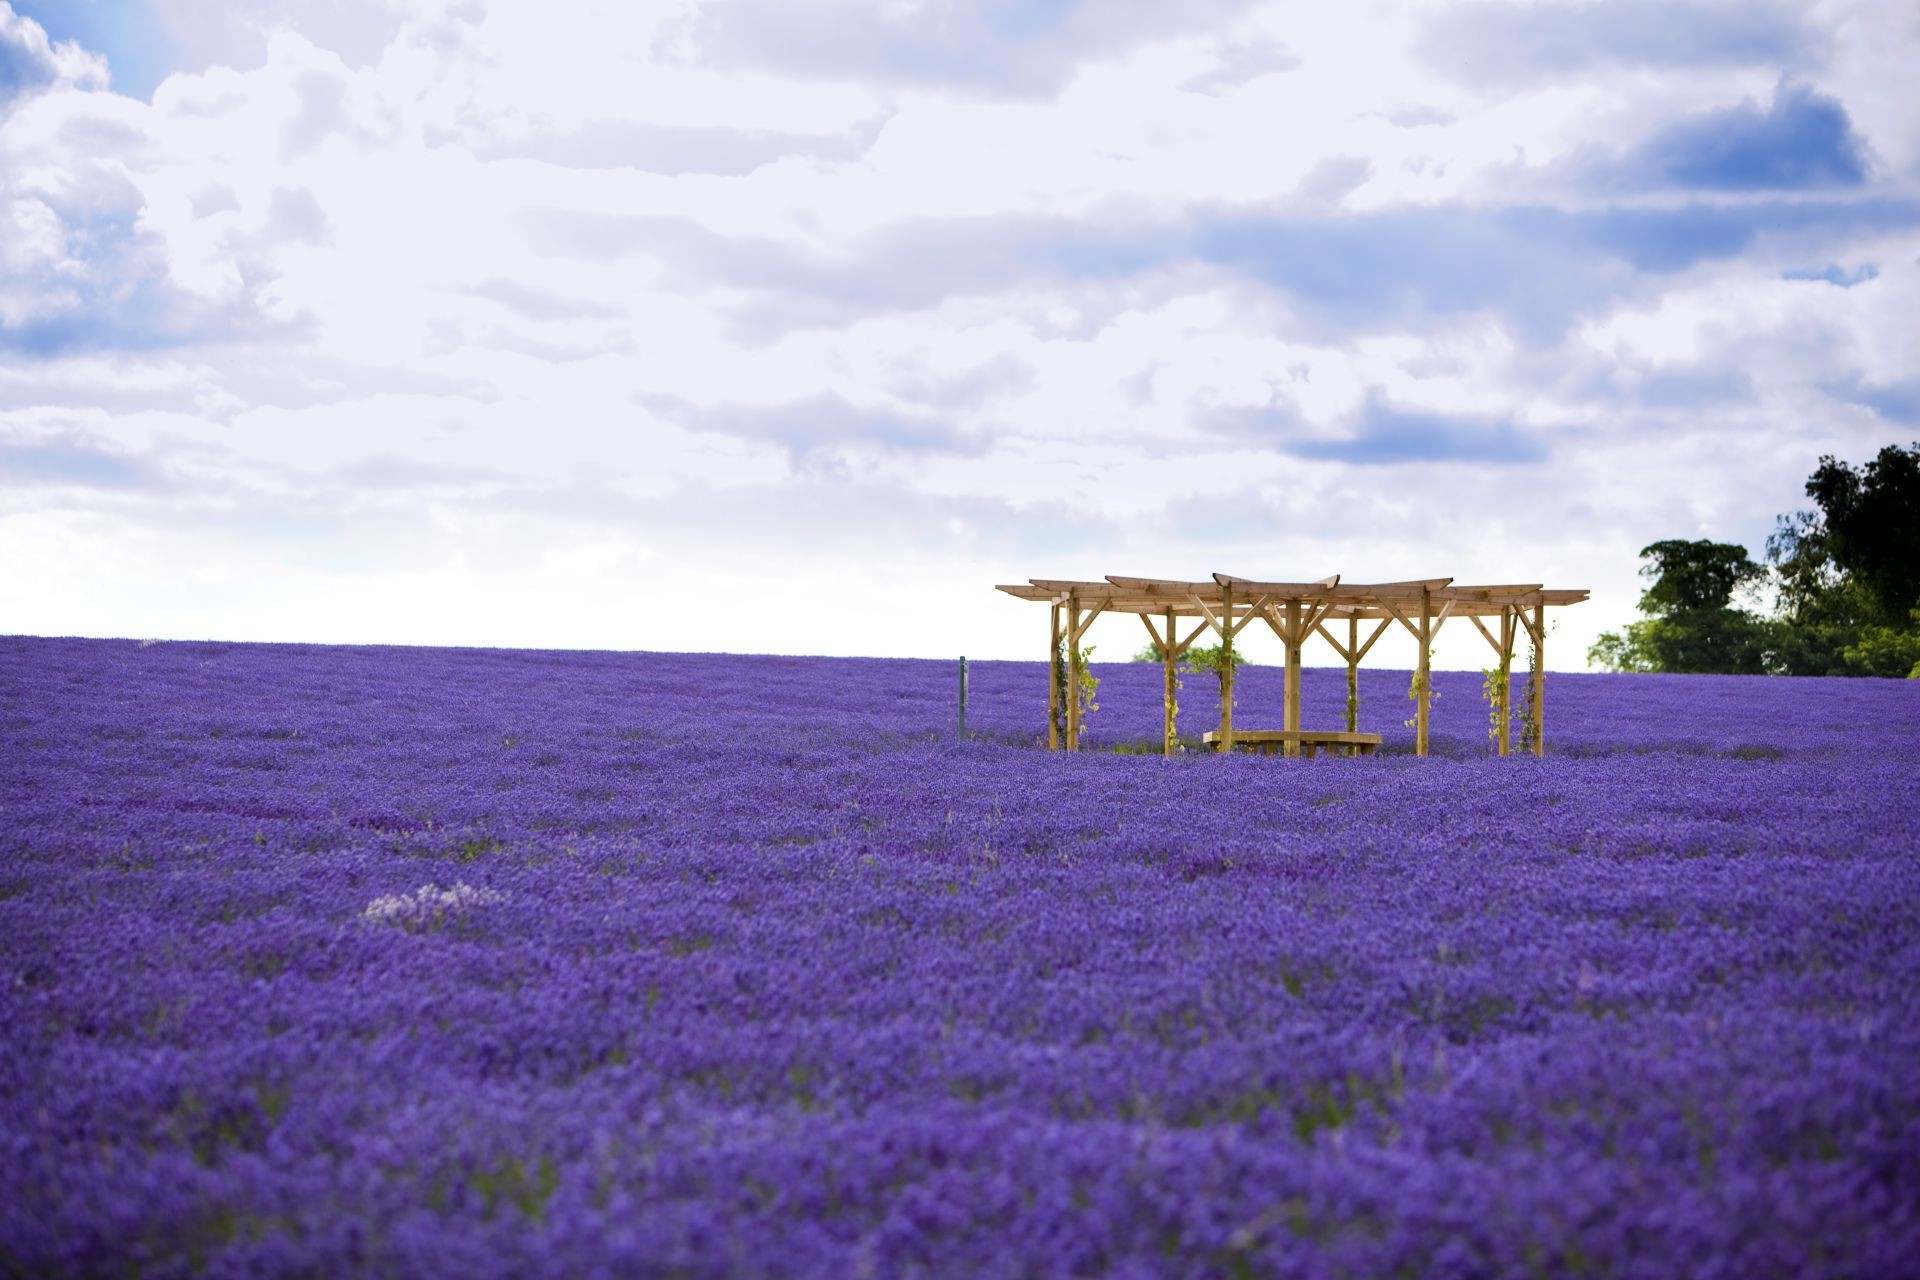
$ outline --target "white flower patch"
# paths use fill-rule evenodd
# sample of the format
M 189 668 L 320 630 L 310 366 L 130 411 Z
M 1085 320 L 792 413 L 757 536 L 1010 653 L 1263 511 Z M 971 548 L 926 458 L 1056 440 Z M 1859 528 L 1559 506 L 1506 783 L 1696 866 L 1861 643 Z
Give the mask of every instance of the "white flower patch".
M 428 884 L 409 894 L 384 895 L 372 901 L 362 912 L 362 920 L 370 924 L 395 925 L 409 929 L 430 929 L 464 917 L 474 907 L 505 902 L 509 894 L 456 882 L 450 889 Z

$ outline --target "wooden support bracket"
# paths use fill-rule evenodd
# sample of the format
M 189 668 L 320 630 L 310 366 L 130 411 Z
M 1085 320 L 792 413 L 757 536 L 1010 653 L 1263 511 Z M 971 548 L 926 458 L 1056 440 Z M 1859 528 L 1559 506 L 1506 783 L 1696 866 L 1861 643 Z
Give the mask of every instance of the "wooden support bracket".
M 1356 664 L 1364 659 L 1370 650 L 1391 625 L 1391 619 L 1382 619 L 1376 627 L 1373 633 L 1360 647 L 1357 654 L 1352 660 Z
M 1152 620 L 1151 615 L 1139 614 L 1139 618 L 1148 631 L 1155 647 L 1160 650 L 1163 657 L 1167 656 L 1171 641 L 1163 639 Z
M 1468 615 L 1469 619 L 1479 631 L 1498 655 L 1503 654 L 1503 648 L 1501 644 L 1481 621 L 1479 617 L 1474 615 Z
M 1344 661 L 1350 664 L 1355 661 L 1353 652 L 1326 629 L 1324 623 L 1316 623 L 1314 630 L 1330 644 Z
M 1248 624 L 1271 608 L 1271 596 L 1260 596 L 1248 609 L 1247 614 L 1236 622 L 1229 619 L 1232 629 L 1232 635 L 1237 636 Z
M 1072 632 L 1071 643 L 1077 650 L 1080 641 L 1092 623 L 1107 607 L 1107 602 L 1103 600 L 1093 605 L 1090 611 Z
M 1406 617 L 1394 604 L 1382 600 L 1381 606 L 1393 619 L 1398 621 L 1418 640 L 1423 638 L 1420 627 Z
M 1215 631 L 1225 636 L 1226 632 L 1222 623 L 1205 601 L 1197 595 L 1190 595 L 1188 599 L 1190 604 L 1199 610 L 1206 623 Z

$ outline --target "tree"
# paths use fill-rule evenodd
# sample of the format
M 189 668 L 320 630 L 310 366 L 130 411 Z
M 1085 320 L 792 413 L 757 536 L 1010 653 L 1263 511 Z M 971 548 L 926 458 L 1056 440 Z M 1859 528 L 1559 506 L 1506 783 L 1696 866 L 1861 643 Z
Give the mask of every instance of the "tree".
M 1637 605 L 1646 618 L 1628 625 L 1623 633 L 1604 633 L 1588 652 L 1588 661 L 1615 671 L 1635 671 L 1758 674 L 1764 671 L 1770 631 L 1765 621 L 1749 611 L 1731 607 L 1735 592 L 1763 581 L 1767 570 L 1751 560 L 1744 546 L 1709 541 L 1662 540 L 1641 549 L 1641 575 L 1653 581 Z
M 1776 576 L 1780 614 L 1774 666 L 1790 674 L 1880 675 L 1893 676 L 1920 674 L 1920 442 L 1905 450 L 1891 444 L 1859 469 L 1824 455 L 1805 488 L 1819 509 L 1780 517 L 1766 548 Z

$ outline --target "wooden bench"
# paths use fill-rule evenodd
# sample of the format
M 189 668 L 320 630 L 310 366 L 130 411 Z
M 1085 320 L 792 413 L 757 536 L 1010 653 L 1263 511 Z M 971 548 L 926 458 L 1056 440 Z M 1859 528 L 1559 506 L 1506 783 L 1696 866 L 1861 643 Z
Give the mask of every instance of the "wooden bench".
M 1235 747 L 1243 745 L 1260 754 L 1274 755 L 1288 742 L 1297 743 L 1303 756 L 1311 759 L 1322 746 L 1328 749 L 1347 748 L 1348 754 L 1373 755 L 1383 740 L 1382 735 L 1341 731 L 1278 730 L 1274 731 L 1236 730 L 1232 736 Z M 1217 751 L 1221 748 L 1221 735 L 1217 732 L 1207 732 L 1203 739 L 1210 749 Z

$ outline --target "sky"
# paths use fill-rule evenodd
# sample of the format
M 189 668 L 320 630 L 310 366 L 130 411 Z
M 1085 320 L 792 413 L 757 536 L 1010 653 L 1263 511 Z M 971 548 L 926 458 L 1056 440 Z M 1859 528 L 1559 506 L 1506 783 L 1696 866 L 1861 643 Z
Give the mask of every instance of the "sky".
M 1920 15 L 1909 0 L 1252 3 L 1248 0 L 703 0 L 489 4 L 469 0 L 0 0 L 0 633 L 1039 659 L 1046 611 L 991 590 L 1030 577 L 1453 579 L 1590 588 L 1592 600 L 1555 615 L 1547 666 L 1580 670 L 1593 637 L 1636 617 L 1638 548 L 1666 537 L 1762 544 L 1825 453 L 1855 462 L 1920 437 Z M 1440 637 L 1436 666 L 1484 668 L 1492 651 L 1458 627 Z M 1145 632 L 1117 617 L 1089 633 L 1103 660 L 1138 649 Z M 1409 666 L 1412 648 L 1396 636 L 1376 660 Z

